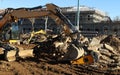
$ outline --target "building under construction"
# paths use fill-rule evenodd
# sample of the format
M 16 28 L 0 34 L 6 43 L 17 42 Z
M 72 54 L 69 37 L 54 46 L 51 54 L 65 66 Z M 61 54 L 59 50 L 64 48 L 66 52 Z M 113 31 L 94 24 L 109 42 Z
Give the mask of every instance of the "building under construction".
M 112 21 L 108 15 L 104 12 L 95 8 L 93 8 L 85 6 L 81 6 L 80 9 L 80 23 L 79 27 L 80 31 L 83 31 L 83 35 L 89 37 L 94 37 L 92 36 L 107 34 L 107 35 L 114 34 L 118 36 L 120 36 L 119 31 L 120 33 L 119 21 L 115 22 Z M 22 22 L 19 23 L 20 27 L 20 32 L 23 33 L 27 33 L 33 30 L 37 31 L 38 30 L 43 29 L 47 29 L 45 28 L 52 30 L 56 32 L 56 31 L 60 31 L 58 30 L 60 29 L 58 25 L 56 28 L 56 23 L 50 18 L 47 19 L 47 26 L 45 26 L 46 18 L 44 17 L 39 17 L 41 18 L 31 19 L 22 19 Z M 78 25 L 76 24 L 77 22 L 76 23 L 77 19 L 77 7 L 61 7 L 61 10 L 64 15 L 71 21 L 74 26 Z M 0 11 L 3 12 L 3 10 Z

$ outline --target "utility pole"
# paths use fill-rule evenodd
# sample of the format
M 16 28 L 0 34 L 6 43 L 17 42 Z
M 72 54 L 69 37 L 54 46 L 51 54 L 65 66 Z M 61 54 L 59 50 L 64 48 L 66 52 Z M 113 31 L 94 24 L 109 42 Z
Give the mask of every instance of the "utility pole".
M 79 19 L 80 15 L 79 4 L 79 0 L 78 0 L 77 5 L 77 28 L 79 31 Z

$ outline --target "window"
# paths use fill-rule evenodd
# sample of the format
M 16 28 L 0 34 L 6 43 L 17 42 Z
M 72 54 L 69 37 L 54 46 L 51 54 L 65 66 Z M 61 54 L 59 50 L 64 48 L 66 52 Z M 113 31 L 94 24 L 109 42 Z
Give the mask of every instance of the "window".
M 82 20 L 82 18 L 84 17 L 80 16 L 80 20 Z
M 116 33 L 118 30 L 116 29 L 112 30 Z
M 88 15 L 88 20 L 90 20 L 90 15 Z
M 89 27 L 87 30 L 88 31 L 90 31 Z
M 99 31 L 99 29 L 95 29 L 95 31 Z
M 104 27 L 104 31 L 107 31 L 109 29 L 105 28 Z

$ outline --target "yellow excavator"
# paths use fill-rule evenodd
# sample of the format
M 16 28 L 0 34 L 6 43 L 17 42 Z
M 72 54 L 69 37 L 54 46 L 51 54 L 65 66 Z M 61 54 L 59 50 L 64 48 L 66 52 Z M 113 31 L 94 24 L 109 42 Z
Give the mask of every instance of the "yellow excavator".
M 47 7 L 45 8 L 40 7 L 39 10 L 33 10 L 37 8 L 36 7 L 34 8 L 22 8 L 14 9 L 10 9 L 6 12 L 5 13 L 3 17 L 0 21 L 0 27 L 1 31 L 2 29 L 7 23 L 11 23 L 12 26 L 13 24 L 14 30 L 13 28 L 11 29 L 12 35 L 9 41 L 10 43 L 9 47 L 10 46 L 11 47 L 11 44 L 14 42 L 16 42 L 16 39 L 12 39 L 12 38 L 16 38 L 16 36 L 18 40 L 17 41 L 18 43 L 19 39 L 19 34 L 18 36 L 17 29 L 16 31 L 18 25 L 17 22 L 19 19 L 34 18 L 46 17 L 47 16 L 51 18 L 55 21 L 57 25 L 61 25 L 64 31 L 65 36 L 66 35 L 75 34 L 73 33 L 77 33 L 80 31 L 76 29 L 69 20 L 69 19 L 66 18 L 62 13 L 59 7 L 53 4 L 46 4 L 45 6 Z M 70 60 L 72 64 L 83 64 L 92 63 L 94 62 L 94 58 L 90 55 L 87 55 L 87 56 L 78 57 L 78 58 L 74 60 Z M 18 46 L 16 47 L 15 48 L 13 44 L 12 47 L 16 50 L 13 56 L 8 54 L 5 56 L 8 56 L 8 57 L 7 57 L 8 61 L 12 61 L 16 59 L 15 58 L 11 60 L 10 58 L 9 60 L 9 56 L 15 57 L 18 56 L 22 55 L 22 53 L 23 52 L 19 53 L 20 52 L 20 48 Z M 31 33 L 31 37 L 32 36 L 35 34 L 37 34 L 37 32 L 35 33 Z M 27 52 L 31 52 L 29 50 L 27 51 L 26 50 L 26 54 L 27 56 Z M 30 41 L 32 37 L 28 40 Z M 8 51 L 11 51 L 9 50 L 12 48 L 8 49 Z M 44 32 L 40 32 L 40 33 L 44 33 L 45 34 Z M 25 52 L 23 53 L 24 55 L 25 53 Z M 29 54 L 30 54 L 32 53 L 28 53 Z M 5 49 L 7 49 L 6 47 Z M 79 54 L 77 55 L 79 56 Z M 32 52 L 32 49 L 31 51 Z
M 46 4 L 46 9 L 42 9 L 39 11 L 38 11 L 31 10 L 36 8 L 25 8 L 11 9 L 8 10 L 0 21 L 0 29 L 6 24 L 10 22 L 12 25 L 12 22 L 17 22 L 19 19 L 24 18 L 28 18 L 26 19 L 31 18 L 36 18 L 43 17 L 47 16 L 52 18 L 56 23 L 58 25 L 62 25 L 64 29 L 65 33 L 65 34 L 69 35 L 70 33 L 75 32 L 78 30 L 76 29 L 75 28 L 72 24 L 73 23 L 69 23 L 70 21 L 65 17 L 60 17 L 65 15 L 61 14 L 60 8 L 57 6 L 53 4 Z M 15 24 L 11 26 L 17 26 L 17 23 L 13 23 Z M 12 29 L 13 32 L 17 31 L 13 29 Z M 16 40 L 11 40 L 11 42 L 13 42 Z

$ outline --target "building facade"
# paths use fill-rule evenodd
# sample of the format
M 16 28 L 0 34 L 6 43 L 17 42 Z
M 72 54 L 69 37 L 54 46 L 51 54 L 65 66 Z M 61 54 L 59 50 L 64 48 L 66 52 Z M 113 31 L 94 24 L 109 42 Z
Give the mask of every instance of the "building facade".
M 80 11 L 79 24 L 80 22 L 79 28 L 81 32 L 82 30 L 83 35 L 89 37 L 91 37 L 99 35 L 115 35 L 120 36 L 120 21 L 112 21 L 110 17 L 104 12 L 100 10 L 97 9 L 84 6 L 82 6 L 80 7 Z M 70 21 L 74 24 L 72 25 L 77 25 L 76 22 L 77 24 L 76 20 L 77 18 L 76 14 L 77 16 L 77 7 L 64 7 L 66 8 L 61 8 L 63 12 L 68 19 L 70 19 Z

